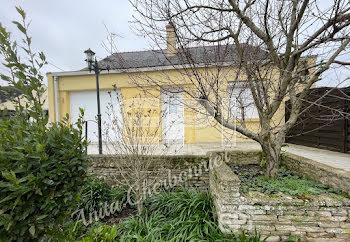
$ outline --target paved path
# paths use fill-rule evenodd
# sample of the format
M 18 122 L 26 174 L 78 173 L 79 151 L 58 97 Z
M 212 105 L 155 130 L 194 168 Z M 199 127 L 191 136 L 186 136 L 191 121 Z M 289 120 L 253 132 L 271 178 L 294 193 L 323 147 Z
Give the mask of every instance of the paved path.
M 350 154 L 347 154 L 320 149 L 297 145 L 292 144 L 288 144 L 288 146 L 283 148 L 285 151 L 314 160 L 321 163 L 337 168 L 343 169 L 350 172 Z M 237 143 L 236 145 L 226 146 L 217 143 L 207 144 L 186 144 L 188 145 L 176 144 L 169 149 L 164 150 L 164 146 L 160 148 L 161 151 L 154 153 L 162 154 L 166 151 L 166 155 L 205 155 L 208 151 L 223 150 L 261 150 L 260 144 L 253 142 L 246 142 L 244 143 Z M 89 146 L 88 153 L 91 154 L 98 154 L 98 146 L 94 144 Z M 113 151 L 108 152 L 106 147 L 104 147 L 104 154 L 113 153 Z
M 348 154 L 337 152 L 330 151 L 322 149 L 313 148 L 299 145 L 289 144 L 288 143 L 288 147 L 284 147 L 283 150 L 284 150 L 291 153 L 308 158 L 313 160 L 336 168 L 343 169 L 347 171 L 350 171 L 350 154 Z

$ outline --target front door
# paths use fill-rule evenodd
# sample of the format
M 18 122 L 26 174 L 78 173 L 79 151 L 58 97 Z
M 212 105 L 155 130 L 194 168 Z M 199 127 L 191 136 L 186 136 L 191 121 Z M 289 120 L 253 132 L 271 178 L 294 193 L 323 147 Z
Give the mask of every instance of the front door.
M 162 92 L 162 125 L 163 141 L 167 143 L 184 143 L 184 117 L 183 92 L 172 93 L 170 92 Z

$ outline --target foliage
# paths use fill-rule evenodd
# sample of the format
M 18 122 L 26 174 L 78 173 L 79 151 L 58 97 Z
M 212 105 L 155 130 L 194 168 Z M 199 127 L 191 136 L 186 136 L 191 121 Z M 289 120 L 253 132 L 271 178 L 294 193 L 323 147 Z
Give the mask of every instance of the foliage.
M 116 238 L 118 234 L 118 229 L 116 225 L 111 226 L 105 225 L 101 225 L 99 226 L 90 228 L 87 233 L 87 236 L 82 239 L 81 241 L 84 242 L 109 242 L 116 241 Z
M 87 227 L 80 221 L 77 222 L 72 220 L 69 220 L 60 228 L 55 231 L 55 237 L 47 238 L 47 240 L 56 241 L 75 241 L 92 242 L 96 241 L 97 242 L 103 241 L 107 242 L 116 240 L 118 230 L 116 225 L 111 226 L 104 224 L 100 222 L 95 222 Z
M 280 168 L 278 176 L 275 178 L 270 178 L 266 177 L 264 171 L 257 169 L 251 169 L 246 171 L 242 168 L 238 166 L 233 165 L 234 172 L 239 175 L 241 182 L 240 190 L 245 193 L 249 191 L 258 191 L 267 194 L 276 194 L 281 192 L 287 194 L 297 196 L 310 195 L 314 195 L 333 192 L 334 193 L 340 193 L 338 190 L 330 188 L 327 186 L 313 180 L 305 179 L 283 167 Z
M 45 232 L 47 226 L 54 225 L 64 219 L 77 201 L 77 196 L 84 182 L 87 165 L 87 158 L 85 153 L 80 130 L 74 129 L 69 125 L 64 123 L 54 124 L 48 129 L 36 123 L 23 122 L 14 117 L 7 120 L 0 120 L 0 168 L 2 176 L 0 178 L 0 195 L 2 199 L 0 202 L 3 213 L 0 217 L 0 235 L 13 239 L 31 236 L 36 237 Z
M 96 178 L 90 178 L 85 185 L 82 192 L 79 205 L 78 207 L 83 209 L 88 212 L 97 211 L 104 206 L 106 202 L 109 204 L 113 202 L 118 201 L 122 204 L 127 201 L 127 194 L 122 190 L 118 188 L 112 188 L 107 184 L 103 181 Z
M 45 90 L 43 84 L 43 77 L 40 73 L 40 69 L 46 64 L 46 59 L 43 53 L 36 54 L 31 51 L 31 39 L 27 34 L 26 15 L 22 9 L 16 8 L 22 19 L 22 23 L 13 22 L 24 36 L 20 46 L 10 39 L 11 35 L 0 24 L 0 52 L 5 61 L 4 65 L 9 71 L 10 75 L 1 74 L 2 79 L 18 89 L 28 101 L 24 104 L 19 100 L 12 100 L 17 107 L 14 116 L 0 120 L 0 208 L 0 240 L 6 239 L 7 241 L 22 240 L 38 240 L 65 220 L 76 203 L 81 187 L 85 180 L 86 170 L 88 161 L 81 133 L 83 120 L 79 118 L 75 129 L 69 122 L 68 115 L 61 123 L 49 124 L 47 115 L 41 106 L 44 102 L 43 94 Z M 23 59 L 19 57 L 22 52 L 26 55 Z
M 180 189 L 179 191 L 170 192 L 166 192 L 149 197 L 146 202 L 148 208 L 142 217 L 131 217 L 123 221 L 120 225 L 121 241 L 210 241 L 259 241 L 259 234 L 251 235 L 247 235 L 243 232 L 237 236 L 233 234 L 223 234 L 218 227 L 213 203 L 209 195 L 195 190 Z

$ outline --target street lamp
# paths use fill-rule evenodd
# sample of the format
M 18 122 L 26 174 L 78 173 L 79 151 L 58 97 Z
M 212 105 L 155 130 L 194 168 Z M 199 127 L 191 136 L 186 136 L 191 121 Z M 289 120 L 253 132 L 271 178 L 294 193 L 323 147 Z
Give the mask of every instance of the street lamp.
M 99 82 L 99 73 L 104 70 L 108 70 L 109 72 L 109 68 L 100 68 L 97 61 L 95 57 L 94 58 L 95 54 L 90 48 L 87 50 L 83 52 L 86 54 L 86 61 L 88 65 L 88 68 L 91 73 L 92 69 L 95 73 L 96 77 L 96 81 L 97 101 L 97 105 L 98 111 L 97 116 L 98 120 L 98 134 L 99 150 L 99 154 L 102 154 L 102 132 L 101 125 L 102 127 L 101 120 L 101 116 L 100 101 Z

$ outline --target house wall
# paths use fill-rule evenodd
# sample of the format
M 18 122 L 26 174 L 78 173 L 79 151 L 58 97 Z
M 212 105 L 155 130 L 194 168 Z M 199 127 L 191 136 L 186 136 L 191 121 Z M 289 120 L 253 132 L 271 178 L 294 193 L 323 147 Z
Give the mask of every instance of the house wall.
M 165 71 L 149 71 L 145 74 L 135 73 L 104 73 L 100 74 L 100 90 L 109 90 L 115 87 L 121 90 L 123 101 L 133 97 L 149 97 L 161 99 L 160 91 L 158 87 L 153 87 L 149 86 L 149 82 L 145 78 L 153 82 L 157 81 L 160 86 L 166 86 L 174 83 L 188 87 L 192 87 L 188 79 L 187 75 L 182 75 L 178 70 L 167 70 Z M 185 105 L 184 111 L 185 131 L 185 135 L 184 139 L 185 143 L 206 143 L 228 141 L 246 142 L 251 140 L 244 136 L 226 128 L 224 128 L 212 119 L 202 116 L 190 108 Z M 65 117 L 67 113 L 70 114 L 70 107 L 69 92 L 74 91 L 96 90 L 96 82 L 95 75 L 91 74 L 90 75 L 68 76 L 62 76 L 58 77 L 60 119 Z M 53 86 L 53 76 L 48 73 L 49 95 L 49 113 L 51 120 L 56 120 L 55 111 L 55 98 L 53 98 L 55 94 Z M 232 81 L 238 76 L 238 80 L 246 80 L 245 76 L 241 74 L 237 75 L 236 71 L 229 66 L 223 71 L 221 70 L 222 79 Z M 284 122 L 284 103 L 275 116 L 274 121 L 276 123 Z M 252 119 L 246 122 L 248 127 L 254 130 L 259 130 L 259 119 Z M 202 75 L 213 75 L 215 69 L 203 68 Z M 227 93 L 226 91 L 227 81 L 223 81 L 222 86 L 223 91 L 222 96 L 226 97 Z M 184 95 L 185 102 L 193 102 L 187 94 Z M 156 115 L 161 116 L 161 108 L 156 109 Z M 135 81 L 136 79 L 139 87 L 135 87 Z M 172 80 L 170 82 L 164 79 Z

